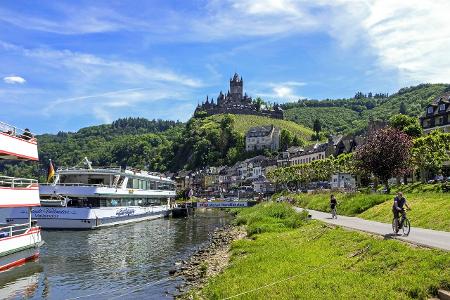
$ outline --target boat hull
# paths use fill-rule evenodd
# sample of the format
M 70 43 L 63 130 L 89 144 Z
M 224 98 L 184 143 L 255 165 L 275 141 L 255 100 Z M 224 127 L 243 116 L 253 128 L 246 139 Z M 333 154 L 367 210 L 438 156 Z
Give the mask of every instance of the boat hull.
M 167 205 L 162 206 L 146 207 L 121 207 L 89 208 L 78 208 L 66 207 L 62 208 L 48 207 L 41 207 L 32 210 L 32 219 L 35 220 L 40 227 L 46 229 L 92 229 L 130 223 L 154 219 L 168 216 L 170 211 Z M 10 217 L 6 219 L 8 223 L 23 223 L 27 221 L 24 210 L 17 209 L 13 209 Z
M 40 232 L 40 228 L 34 227 L 29 229 L 26 233 L 11 237 L 8 237 L 0 239 L 0 271 L 4 271 L 11 268 L 21 265 L 27 262 L 38 258 L 39 254 L 39 247 L 42 243 Z
M 0 272 L 8 270 L 22 265 L 30 261 L 32 261 L 36 260 L 39 256 L 40 252 L 38 247 L 33 247 L 25 249 L 10 254 L 5 256 L 0 257 Z

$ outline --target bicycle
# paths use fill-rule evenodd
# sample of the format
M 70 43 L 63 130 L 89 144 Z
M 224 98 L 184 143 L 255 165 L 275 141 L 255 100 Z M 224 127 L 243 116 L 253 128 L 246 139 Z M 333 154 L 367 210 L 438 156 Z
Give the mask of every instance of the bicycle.
M 398 234 L 398 232 L 401 228 L 402 230 L 404 235 L 408 236 L 410 232 L 411 227 L 410 226 L 410 222 L 405 213 L 401 216 L 402 220 L 400 223 L 402 223 L 402 227 L 400 228 L 398 228 L 398 220 L 401 218 L 395 218 L 394 216 L 392 223 L 393 232 L 396 234 Z

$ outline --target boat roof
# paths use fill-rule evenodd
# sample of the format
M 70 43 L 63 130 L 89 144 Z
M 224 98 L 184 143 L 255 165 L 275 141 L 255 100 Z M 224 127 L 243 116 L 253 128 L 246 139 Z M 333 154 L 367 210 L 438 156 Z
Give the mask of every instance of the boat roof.
M 145 171 L 133 168 L 109 167 L 94 167 L 90 168 L 74 167 L 61 167 L 57 169 L 56 173 L 66 175 L 70 174 L 73 175 L 77 174 L 84 175 L 88 174 L 111 175 L 121 175 L 129 177 L 144 178 L 173 183 L 171 179 L 167 178 L 162 174 L 154 172 Z

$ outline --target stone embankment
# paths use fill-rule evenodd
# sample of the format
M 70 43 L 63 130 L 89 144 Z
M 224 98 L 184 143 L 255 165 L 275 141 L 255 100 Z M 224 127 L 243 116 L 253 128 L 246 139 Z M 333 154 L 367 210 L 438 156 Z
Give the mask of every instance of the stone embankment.
M 232 242 L 246 237 L 245 228 L 228 225 L 224 227 L 216 229 L 211 235 L 209 242 L 202 248 L 195 253 L 186 261 L 178 262 L 173 270 L 170 270 L 170 275 L 175 276 L 180 276 L 185 279 L 184 283 L 178 287 L 180 293 L 176 298 L 185 299 L 189 299 L 192 297 L 191 293 L 195 293 L 195 289 L 202 287 L 206 282 L 208 278 L 214 276 L 222 271 L 228 264 L 230 257 L 230 247 Z

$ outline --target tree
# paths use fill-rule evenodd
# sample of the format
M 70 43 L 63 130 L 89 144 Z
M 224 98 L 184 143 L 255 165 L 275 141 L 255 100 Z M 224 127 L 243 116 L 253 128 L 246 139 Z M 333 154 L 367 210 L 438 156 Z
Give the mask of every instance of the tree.
M 444 162 L 450 160 L 449 150 L 450 152 L 450 133 L 443 133 L 438 130 L 434 130 L 431 134 L 415 139 L 412 151 L 412 158 L 415 166 L 419 168 L 422 182 L 426 181 L 429 172 L 438 172 L 442 169 Z
M 399 112 L 401 114 L 406 115 L 407 111 L 406 110 L 406 106 L 403 101 L 400 103 Z
M 280 139 L 280 146 L 281 150 L 285 151 L 292 143 L 293 137 L 292 133 L 290 131 L 283 129 L 281 130 Z
M 374 174 L 376 176 L 385 184 L 387 190 L 389 191 L 388 179 L 395 176 L 401 176 L 408 173 L 410 168 L 412 140 L 407 134 L 397 129 L 389 127 L 378 130 L 368 137 L 367 141 L 356 150 L 356 166 L 363 171 Z
M 392 116 L 389 121 L 389 125 L 392 127 L 402 131 L 412 137 L 417 137 L 421 136 L 423 131 L 418 119 L 414 117 L 412 117 L 402 114 L 399 114 Z
M 258 111 L 261 111 L 262 106 L 266 104 L 263 99 L 262 99 L 259 97 L 258 97 L 254 100 L 253 101 L 254 105 L 255 104 Z
M 315 132 L 315 136 L 314 134 L 313 139 L 318 140 L 320 139 L 320 135 L 319 134 L 322 129 L 322 125 L 319 119 L 316 118 L 314 121 L 313 126 L 313 131 Z
M 322 127 L 321 123 L 319 119 L 315 119 L 314 121 L 313 128 L 314 132 L 316 132 L 316 134 L 319 134 L 320 130 L 321 132 Z

